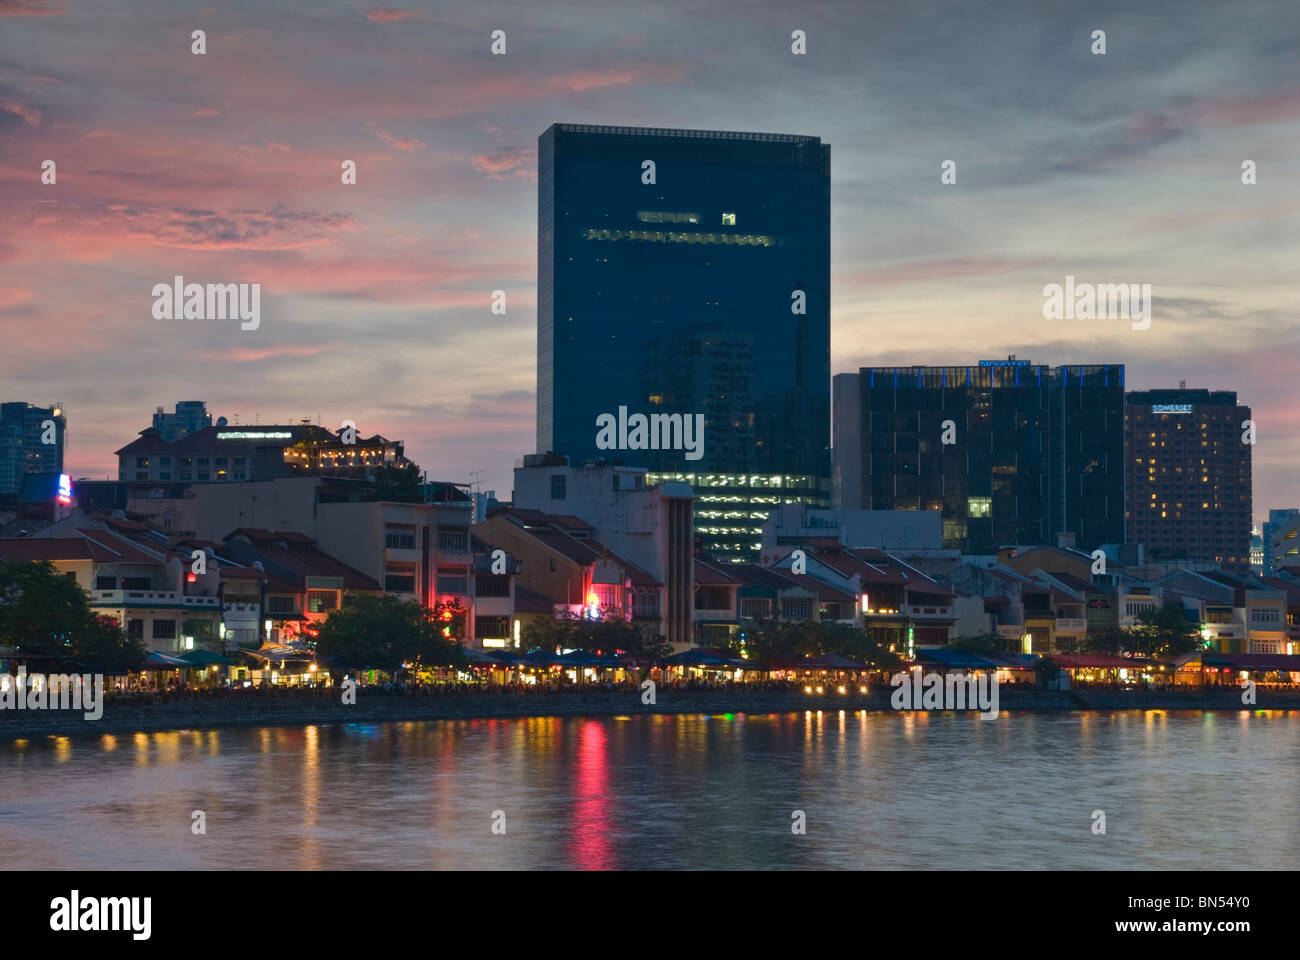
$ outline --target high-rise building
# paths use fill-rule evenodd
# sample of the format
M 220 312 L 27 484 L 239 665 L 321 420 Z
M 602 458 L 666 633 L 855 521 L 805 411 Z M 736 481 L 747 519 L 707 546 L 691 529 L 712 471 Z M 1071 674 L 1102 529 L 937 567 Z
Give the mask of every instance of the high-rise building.
M 575 465 L 597 457 L 649 469 L 648 482 L 683 481 L 696 488 L 695 527 L 704 550 L 723 560 L 757 559 L 763 518 L 782 501 L 829 506 L 829 427 L 830 147 L 813 136 L 555 124 L 539 137 L 538 452 L 567 455 Z
M 20 492 L 25 474 L 61 474 L 64 470 L 64 452 L 66 440 L 66 416 L 61 402 L 41 407 L 22 402 L 0 403 L 0 494 L 12 494 Z
M 1262 553 L 1262 571 L 1264 576 L 1274 576 L 1280 568 L 1286 566 L 1300 567 L 1300 508 L 1269 509 L 1268 520 L 1261 527 Z
M 835 419 L 836 507 L 845 510 L 940 510 L 943 518 L 943 548 L 988 555 L 1003 546 L 1063 543 L 1089 549 L 1124 540 L 1123 414 L 1124 365 L 1046 366 L 1012 358 L 1005 361 L 981 361 L 978 366 L 924 366 L 867 368 L 835 377 Z
M 1130 392 L 1127 397 L 1126 432 L 1127 539 L 1144 544 L 1147 557 L 1153 560 L 1189 560 L 1215 563 L 1234 573 L 1249 573 L 1252 523 L 1252 443 L 1246 441 L 1251 408 L 1238 404 L 1236 392 L 1178 388 Z
M 165 413 L 163 407 L 157 407 L 152 424 L 153 428 L 159 431 L 164 441 L 172 443 L 213 425 L 212 416 L 206 412 L 206 401 L 178 401 L 174 413 Z

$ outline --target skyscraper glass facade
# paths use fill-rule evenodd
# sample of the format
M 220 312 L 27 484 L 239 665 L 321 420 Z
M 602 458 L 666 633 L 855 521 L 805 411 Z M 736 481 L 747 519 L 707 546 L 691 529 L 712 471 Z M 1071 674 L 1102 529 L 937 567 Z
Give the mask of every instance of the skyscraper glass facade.
M 944 546 L 975 554 L 990 554 L 1003 546 L 1058 543 L 1058 534 L 1073 534 L 1075 546 L 1090 548 L 1124 541 L 1124 369 L 1122 365 L 1046 366 L 1013 359 L 971 365 L 862 368 L 856 390 L 842 390 L 837 376 L 837 404 L 857 404 L 855 409 L 836 410 L 836 420 L 853 428 L 836 432 L 837 473 L 856 501 L 840 503 L 844 508 L 941 510 Z
M 710 477 L 709 499 L 697 498 L 696 528 L 705 550 L 722 559 L 754 559 L 760 540 L 759 527 L 773 497 L 829 504 L 830 390 L 829 352 L 830 222 L 829 146 L 814 137 L 764 134 L 556 124 L 539 137 L 538 450 L 567 454 L 576 462 L 600 457 L 650 469 L 654 477 Z

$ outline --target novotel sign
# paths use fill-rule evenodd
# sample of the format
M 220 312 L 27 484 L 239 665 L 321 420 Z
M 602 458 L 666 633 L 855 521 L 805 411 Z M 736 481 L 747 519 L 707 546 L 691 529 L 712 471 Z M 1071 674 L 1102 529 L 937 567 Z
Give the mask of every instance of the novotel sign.
M 293 435 L 291 432 L 271 431 L 227 431 L 217 433 L 217 440 L 277 439 L 292 439 Z
M 1152 406 L 1152 412 L 1156 414 L 1189 414 L 1193 412 L 1193 406 L 1190 404 L 1156 404 Z
M 1031 361 L 1025 360 L 1014 360 L 996 361 L 982 360 L 978 362 L 980 367 L 1028 367 Z

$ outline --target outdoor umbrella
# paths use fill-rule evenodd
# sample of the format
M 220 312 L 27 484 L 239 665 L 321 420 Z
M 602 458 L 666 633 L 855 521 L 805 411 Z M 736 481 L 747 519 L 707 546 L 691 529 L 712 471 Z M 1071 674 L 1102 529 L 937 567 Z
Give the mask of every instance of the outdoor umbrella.
M 230 665 L 236 663 L 234 659 L 200 649 L 194 649 L 178 658 L 192 667 L 201 667 L 217 665 Z
M 142 666 L 143 670 L 168 670 L 189 668 L 191 665 L 184 660 L 155 651 L 150 651 Z

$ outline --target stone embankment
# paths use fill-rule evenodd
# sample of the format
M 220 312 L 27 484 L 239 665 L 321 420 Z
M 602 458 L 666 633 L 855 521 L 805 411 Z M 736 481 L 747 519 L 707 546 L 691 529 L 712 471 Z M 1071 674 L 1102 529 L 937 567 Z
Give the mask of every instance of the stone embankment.
M 106 703 L 100 720 L 87 720 L 77 711 L 0 711 L 0 741 L 41 737 L 251 726 L 533 717 L 538 716 L 606 716 L 652 714 L 789 713 L 803 711 L 891 711 L 889 690 L 805 695 L 802 691 L 679 691 L 660 688 L 655 705 L 642 704 L 639 691 L 604 691 L 587 693 L 409 696 L 358 693 L 356 705 L 345 705 L 332 697 L 244 697 L 151 704 Z M 1229 710 L 1300 709 L 1300 693 L 1259 689 L 1255 705 L 1242 705 L 1240 691 L 1167 694 L 1155 691 L 1044 691 L 1001 689 L 998 704 L 1002 712 L 1037 710 Z

